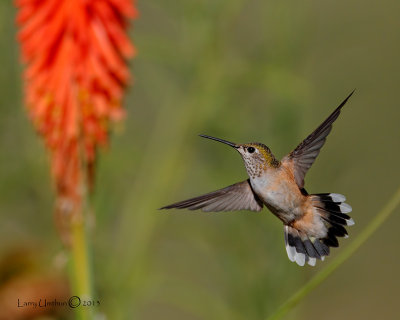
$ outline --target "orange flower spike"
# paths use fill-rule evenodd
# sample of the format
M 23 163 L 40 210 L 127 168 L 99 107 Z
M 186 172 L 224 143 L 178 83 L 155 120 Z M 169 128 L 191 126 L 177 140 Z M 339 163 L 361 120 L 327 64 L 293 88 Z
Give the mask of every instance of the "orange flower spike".
M 135 50 L 127 35 L 127 22 L 138 15 L 132 0 L 15 0 L 18 10 L 17 23 L 20 27 L 18 38 L 20 42 L 22 59 L 27 65 L 24 72 L 25 88 L 25 100 L 31 118 L 38 132 L 42 135 L 51 154 L 53 176 L 60 196 L 78 200 L 79 182 L 85 170 L 88 174 L 87 179 L 92 180 L 93 171 L 97 146 L 107 144 L 109 123 L 122 117 L 121 102 L 123 91 L 129 80 L 129 73 L 125 60 L 134 55 Z M 81 172 L 82 164 L 87 167 Z
M 103 25 L 107 31 L 108 36 L 114 40 L 116 45 L 125 58 L 132 57 L 135 53 L 134 47 L 133 47 L 124 31 L 124 26 L 114 12 L 109 6 L 105 6 L 103 2 L 95 2 L 98 7 L 98 11 L 100 16 L 103 21 L 112 21 L 112 23 Z

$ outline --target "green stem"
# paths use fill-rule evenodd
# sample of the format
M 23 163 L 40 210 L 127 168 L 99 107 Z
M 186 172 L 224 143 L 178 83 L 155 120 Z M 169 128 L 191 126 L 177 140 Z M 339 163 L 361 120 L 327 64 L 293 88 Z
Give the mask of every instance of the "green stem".
M 322 282 L 342 264 L 353 255 L 356 250 L 372 235 L 393 212 L 400 203 L 400 187 L 387 204 L 354 240 L 345 249 L 340 252 L 332 262 L 316 275 L 278 308 L 278 310 L 268 317 L 268 320 L 272 320 L 281 319 L 301 301 L 309 293 Z
M 91 279 L 89 261 L 88 245 L 86 239 L 85 226 L 83 216 L 82 218 L 72 222 L 71 227 L 71 239 L 72 237 L 70 252 L 70 266 L 71 292 L 71 296 L 75 296 L 80 297 L 81 301 L 85 300 L 87 301 L 92 300 Z M 81 304 L 75 308 L 77 319 L 82 320 L 86 320 L 94 318 L 93 317 L 92 307 L 85 307 Z M 76 303 L 77 299 L 76 299 L 71 302 Z

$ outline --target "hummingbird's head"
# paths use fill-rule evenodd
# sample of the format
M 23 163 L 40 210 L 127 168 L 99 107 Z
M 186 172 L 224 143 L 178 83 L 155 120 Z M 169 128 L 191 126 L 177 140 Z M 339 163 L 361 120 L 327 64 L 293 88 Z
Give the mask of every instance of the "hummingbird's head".
M 271 151 L 266 145 L 259 143 L 236 144 L 225 140 L 205 135 L 199 135 L 202 137 L 214 140 L 228 145 L 236 149 L 241 155 L 244 161 L 246 169 L 250 177 L 254 178 L 257 176 L 261 176 L 261 174 L 269 168 L 274 168 L 279 167 L 280 163 L 274 156 Z

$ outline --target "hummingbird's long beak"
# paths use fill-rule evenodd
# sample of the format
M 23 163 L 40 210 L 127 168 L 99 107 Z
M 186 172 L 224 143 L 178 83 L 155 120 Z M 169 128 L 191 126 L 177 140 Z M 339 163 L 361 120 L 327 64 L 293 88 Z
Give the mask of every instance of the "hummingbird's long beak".
M 228 145 L 232 147 L 237 149 L 238 148 L 240 147 L 236 144 L 225 140 L 210 136 L 206 135 L 199 134 L 201 135 L 198 136 L 205 138 L 217 141 Z

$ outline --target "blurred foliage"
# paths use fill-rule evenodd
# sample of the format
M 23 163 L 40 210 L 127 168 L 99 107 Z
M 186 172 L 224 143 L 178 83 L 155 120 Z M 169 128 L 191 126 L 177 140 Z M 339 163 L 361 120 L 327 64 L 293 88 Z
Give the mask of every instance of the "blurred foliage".
M 229 148 L 197 137 L 201 132 L 237 142 L 259 141 L 267 144 L 279 158 L 288 152 L 320 123 L 353 88 L 357 90 L 335 125 L 327 143 L 306 179 L 306 188 L 311 192 L 339 192 L 345 194 L 353 207 L 354 227 L 350 228 L 350 238 L 340 242 L 343 247 L 359 232 L 384 204 L 397 186 L 400 176 L 398 166 L 400 130 L 397 88 L 399 81 L 399 40 L 398 15 L 400 4 L 397 0 L 371 1 L 351 0 L 346 2 L 306 0 L 302 1 L 187 0 L 183 1 L 139 1 L 140 17 L 131 33 L 139 53 L 133 63 L 134 83 L 125 101 L 128 116 L 123 125 L 116 126 L 110 147 L 101 153 L 98 166 L 96 192 L 93 200 L 97 221 L 92 234 L 95 284 L 101 305 L 99 310 L 111 319 L 264 319 L 314 273 L 328 263 L 329 259 L 313 268 L 301 268 L 287 260 L 281 223 L 266 210 L 262 212 L 212 213 L 163 212 L 156 209 L 174 201 L 217 189 L 244 179 L 246 174 L 239 156 Z M 52 222 L 53 196 L 47 155 L 26 116 L 22 102 L 18 49 L 15 41 L 14 10 L 10 2 L 0 2 L 1 61 L 0 90 L 2 113 L 0 120 L 0 238 L 0 253 L 4 255 L 11 246 L 38 243 L 44 271 L 62 249 Z M 290 316 L 294 319 L 380 318 L 391 319 L 396 318 L 400 260 L 394 253 L 400 250 L 396 227 L 400 215 L 395 215 L 358 252 L 304 301 Z

